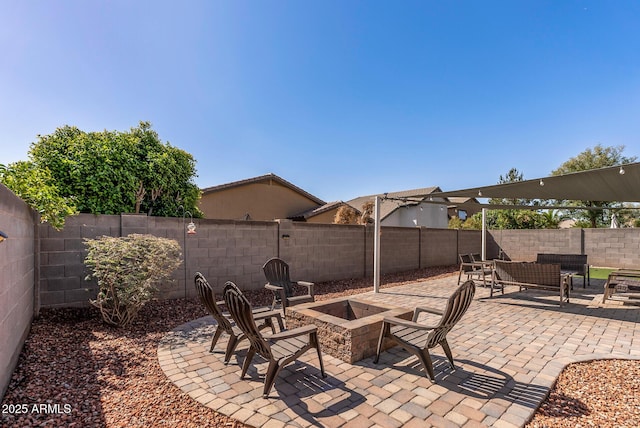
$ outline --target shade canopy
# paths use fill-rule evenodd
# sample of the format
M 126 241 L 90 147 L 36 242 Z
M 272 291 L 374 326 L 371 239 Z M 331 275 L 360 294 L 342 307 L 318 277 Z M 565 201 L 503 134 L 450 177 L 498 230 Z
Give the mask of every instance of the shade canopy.
M 590 201 L 640 202 L 640 163 L 632 163 L 619 166 L 589 170 L 556 176 L 545 177 L 509 183 L 478 187 L 455 191 L 435 192 L 427 196 L 435 198 L 462 197 L 487 198 L 528 199 L 544 199 Z

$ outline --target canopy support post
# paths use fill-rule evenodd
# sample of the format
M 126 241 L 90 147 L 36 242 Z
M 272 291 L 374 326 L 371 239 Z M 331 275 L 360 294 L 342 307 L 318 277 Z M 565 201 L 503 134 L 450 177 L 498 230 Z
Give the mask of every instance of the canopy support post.
M 374 206 L 374 261 L 373 265 L 374 271 L 374 293 L 379 293 L 380 277 L 380 234 L 381 230 L 380 225 L 380 200 L 379 196 L 376 196 Z
M 481 258 L 484 262 L 486 259 L 486 213 L 487 209 L 486 208 L 482 208 L 482 239 Z

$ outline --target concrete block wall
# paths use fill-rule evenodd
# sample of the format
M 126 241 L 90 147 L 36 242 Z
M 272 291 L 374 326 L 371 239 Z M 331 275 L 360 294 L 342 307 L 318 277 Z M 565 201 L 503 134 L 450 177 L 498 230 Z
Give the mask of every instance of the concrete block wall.
M 421 241 L 420 268 L 428 267 L 453 265 L 458 263 L 459 237 L 459 231 L 451 229 L 433 229 L 421 228 Z M 479 248 L 479 244 L 478 246 L 473 248 Z
M 40 295 L 43 306 L 65 306 L 84 305 L 97 294 L 97 285 L 84 279 L 88 273 L 83 263 L 86 252 L 82 240 L 102 235 L 125 236 L 131 233 L 148 233 L 177 240 L 182 247 L 187 260 L 174 273 L 171 280 L 160 285 L 160 298 L 195 297 L 192 279 L 196 271 L 202 272 L 219 293 L 227 280 L 233 281 L 245 290 L 262 288 L 265 280 L 261 268 L 265 261 L 277 255 L 290 264 L 293 279 L 320 282 L 324 281 L 373 276 L 373 227 L 290 222 L 286 220 L 270 222 L 196 219 L 196 235 L 185 234 L 185 218 L 148 217 L 143 215 L 99 216 L 84 214 L 67 219 L 65 229 L 57 232 L 45 224 L 40 227 Z M 487 258 L 496 258 L 501 250 L 513 260 L 535 260 L 537 252 L 587 254 L 591 265 L 619 267 L 640 267 L 640 229 L 566 229 L 562 230 L 496 230 L 487 232 Z M 381 237 L 381 273 L 401 272 L 424 267 L 457 264 L 459 253 L 481 253 L 482 231 L 415 228 L 383 227 Z
M 198 271 L 202 272 L 217 293 L 222 293 L 225 281 L 234 281 L 242 290 L 262 288 L 265 281 L 261 268 L 265 261 L 278 254 L 278 223 L 257 221 L 196 220 L 196 235 L 186 235 L 186 288 L 184 264 L 174 275 L 174 281 L 160 289 L 165 291 L 163 298 L 184 297 L 185 289 L 188 296 L 196 296 L 192 277 Z M 177 239 L 184 247 L 184 229 L 180 228 L 181 236 Z M 171 221 L 176 219 L 164 219 L 164 221 Z
M 39 291 L 42 307 L 67 306 L 86 306 L 90 298 L 95 298 L 97 291 L 97 284 L 93 281 L 85 281 L 86 277 L 89 273 L 84 264 L 86 253 L 84 239 L 90 239 L 105 235 L 110 236 L 120 236 L 122 228 L 122 217 L 117 215 L 99 215 L 84 214 L 76 216 L 68 217 L 62 230 L 58 231 L 46 224 L 40 224 L 40 251 L 41 257 L 40 266 L 41 272 L 39 284 Z
M 380 270 L 382 274 L 399 272 L 419 269 L 420 265 L 420 228 L 384 227 L 381 232 Z
M 640 268 L 640 229 L 635 228 L 631 229 L 626 228 L 624 229 L 584 229 L 584 253 L 588 255 L 588 260 L 591 265 L 606 267 L 629 268 Z
M 512 260 L 535 260 L 537 253 L 553 253 L 584 254 L 588 255 L 588 263 L 593 266 L 623 268 L 640 268 L 640 228 L 629 228 L 613 229 L 604 228 L 600 229 L 570 229 L 548 230 L 490 230 L 491 238 Z
M 186 254 L 186 271 L 184 261 L 173 274 L 171 279 L 159 285 L 159 297 L 168 299 L 196 295 L 192 278 L 196 271 L 201 271 L 215 288 L 221 291 L 225 281 L 230 280 L 249 288 L 264 284 L 260 267 L 270 257 L 277 255 L 277 222 L 243 222 L 208 220 L 194 220 L 197 225 L 196 235 L 185 234 L 183 218 L 148 217 L 144 215 L 100 215 L 81 214 L 67 219 L 64 230 L 57 231 L 46 225 L 41 226 L 43 236 L 40 245 L 42 257 L 42 273 L 40 283 L 40 293 L 43 306 L 51 307 L 62 306 L 86 306 L 89 299 L 95 298 L 97 291 L 97 281 L 85 281 L 89 273 L 84 264 L 86 253 L 84 239 L 102 236 L 126 236 L 133 233 L 145 233 L 176 240 L 182 247 L 183 259 Z
M 8 235 L 8 239 L 0 243 L 0 400 L 5 393 L 25 340 L 30 330 L 31 321 L 38 310 L 38 298 L 34 285 L 39 277 L 37 244 L 38 238 L 36 225 L 39 221 L 38 215 L 8 189 L 0 183 L 0 230 Z
M 536 260 L 537 253 L 552 253 L 583 254 L 583 229 L 571 228 L 573 229 L 537 230 L 492 230 L 490 233 L 496 243 L 502 250 L 506 256 L 513 260 L 533 261 Z M 590 258 L 589 263 L 593 264 Z
M 457 254 L 461 254 L 481 253 L 482 243 L 482 232 L 477 230 L 458 230 L 457 241 Z M 456 263 L 460 262 L 456 253 Z M 489 254 L 487 254 L 487 258 L 490 259 Z
M 46 225 L 41 226 L 42 275 L 39 284 L 43 306 L 85 306 L 97 293 L 97 282 L 84 280 L 89 273 L 83 264 L 86 253 L 84 239 L 102 236 L 126 236 L 132 233 L 147 233 L 176 240 L 181 245 L 186 261 L 174 273 L 171 279 L 159 285 L 159 298 L 195 297 L 192 279 L 196 271 L 204 274 L 217 292 L 221 292 L 225 281 L 230 280 L 245 290 L 262 288 L 265 282 L 261 267 L 271 257 L 279 256 L 290 264 L 293 279 L 318 282 L 348 278 L 369 277 L 373 275 L 373 226 L 363 226 L 299 223 L 286 220 L 269 222 L 196 219 L 196 235 L 185 234 L 185 218 L 148 217 L 144 215 L 130 215 L 98 216 L 82 214 L 67 219 L 65 228 L 59 232 Z M 458 231 L 420 228 L 383 227 L 381 238 L 381 273 L 388 273 L 405 271 L 428 266 L 455 264 L 460 240 Z M 438 249 L 433 248 L 434 240 Z
M 317 282 L 347 278 L 361 277 L 366 275 L 365 256 L 367 244 L 366 239 L 366 232 L 364 226 L 336 225 L 292 222 L 287 220 L 281 220 L 279 232 L 279 257 L 286 261 L 290 266 L 292 279 Z M 264 277 L 262 276 L 262 284 L 264 284 Z

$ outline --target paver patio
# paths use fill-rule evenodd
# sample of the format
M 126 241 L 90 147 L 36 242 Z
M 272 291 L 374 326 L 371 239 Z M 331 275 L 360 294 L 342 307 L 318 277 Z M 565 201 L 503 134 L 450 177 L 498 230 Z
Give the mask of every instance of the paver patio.
M 311 351 L 281 371 L 268 400 L 261 397 L 266 366 L 258 357 L 244 380 L 239 379 L 240 363 L 246 354 L 248 342 L 244 341 L 229 365 L 223 365 L 226 336 L 220 340 L 213 354 L 208 351 L 215 324 L 210 316 L 177 327 L 161 341 L 157 351 L 160 365 L 171 381 L 199 402 L 248 425 L 264 427 L 422 427 L 426 426 L 449 427 L 518 427 L 526 423 L 546 396 L 562 369 L 571 362 L 605 358 L 640 359 L 640 307 L 613 301 L 601 304 L 603 281 L 593 280 L 586 290 L 576 286 L 569 304 L 560 309 L 554 293 L 535 291 L 518 292 L 516 287 L 506 287 L 505 294 L 489 299 L 489 289 L 478 287 L 471 308 L 447 337 L 458 369 L 451 370 L 441 349 L 437 347 L 432 350 L 437 383 L 432 383 L 424 374 L 416 357 L 397 347 L 383 353 L 377 366 L 370 357 L 350 365 L 323 353 L 327 378 L 320 377 L 317 356 Z M 418 305 L 443 308 L 456 283 L 456 276 L 384 289 L 378 295 L 371 292 L 358 295 L 359 298 L 412 308 Z

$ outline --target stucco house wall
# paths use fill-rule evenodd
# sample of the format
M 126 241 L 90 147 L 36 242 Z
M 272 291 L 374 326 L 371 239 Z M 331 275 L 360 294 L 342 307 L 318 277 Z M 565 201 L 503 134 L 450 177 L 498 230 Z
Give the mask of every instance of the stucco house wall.
M 274 175 L 270 175 L 235 183 L 204 189 L 199 205 L 200 210 L 204 213 L 204 218 L 215 219 L 270 221 L 277 219 L 283 219 L 317 207 L 324 202 L 301 190 Z
M 423 204 L 401 206 L 382 220 L 381 225 L 385 226 L 406 227 L 411 227 L 420 226 L 432 228 L 448 228 L 447 206 L 443 205 L 436 205 L 429 203 Z

